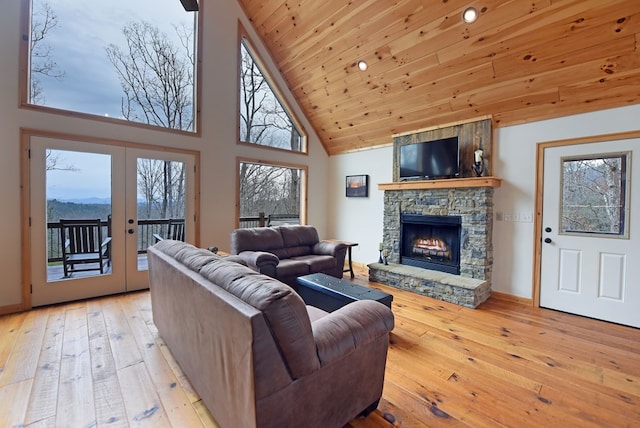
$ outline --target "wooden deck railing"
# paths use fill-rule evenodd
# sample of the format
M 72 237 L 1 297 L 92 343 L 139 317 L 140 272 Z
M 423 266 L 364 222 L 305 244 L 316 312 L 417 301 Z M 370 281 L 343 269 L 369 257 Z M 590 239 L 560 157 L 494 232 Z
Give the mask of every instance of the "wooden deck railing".
M 154 234 L 165 235 L 169 219 L 150 219 L 146 220 L 137 220 L 137 250 L 138 254 L 145 254 L 149 246 L 155 244 Z M 47 222 L 47 248 L 48 262 L 57 262 L 62 260 L 62 244 L 60 241 L 60 222 Z M 271 216 L 267 216 L 263 212 L 256 216 L 239 217 L 239 228 L 263 227 L 267 225 Z M 103 236 L 112 236 L 110 216 L 109 219 L 102 222 L 103 232 Z M 289 216 L 289 218 L 296 219 L 296 215 Z M 283 216 L 282 214 L 272 215 L 275 217 Z
M 258 216 L 244 217 L 239 218 L 239 228 L 263 227 L 273 225 L 288 223 L 299 223 L 299 214 L 275 214 L 265 215 L 262 211 Z
M 262 211 L 258 216 L 254 216 L 240 217 L 239 220 L 239 228 L 265 227 L 266 223 L 266 216 Z
M 138 220 L 137 229 L 137 254 L 145 254 L 149 246 L 155 244 L 154 234 L 162 235 L 166 234 L 166 228 L 170 219 L 150 219 L 146 220 Z M 47 248 L 48 262 L 56 262 L 62 260 L 62 244 L 60 241 L 60 222 L 47 222 Z M 101 222 L 104 236 L 112 236 L 111 223 L 110 219 Z

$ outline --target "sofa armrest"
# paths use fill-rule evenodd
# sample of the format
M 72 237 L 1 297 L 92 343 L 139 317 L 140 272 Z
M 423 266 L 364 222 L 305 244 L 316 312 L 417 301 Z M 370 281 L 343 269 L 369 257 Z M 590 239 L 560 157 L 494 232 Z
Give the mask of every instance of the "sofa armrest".
M 345 244 L 340 242 L 328 241 L 322 240 L 312 246 L 311 252 L 312 254 L 321 255 L 339 256 L 342 251 L 342 254 L 346 253 L 347 248 Z
M 261 251 L 243 251 L 234 256 L 243 260 L 247 266 L 255 270 L 256 271 L 269 276 L 274 277 L 276 272 L 276 267 L 279 263 L 279 259 L 275 254 Z
M 319 319 L 312 323 L 312 328 L 319 360 L 323 366 L 346 355 L 371 342 L 383 336 L 387 336 L 394 326 L 394 318 L 390 309 L 381 303 L 371 300 L 361 300 L 349 304 Z

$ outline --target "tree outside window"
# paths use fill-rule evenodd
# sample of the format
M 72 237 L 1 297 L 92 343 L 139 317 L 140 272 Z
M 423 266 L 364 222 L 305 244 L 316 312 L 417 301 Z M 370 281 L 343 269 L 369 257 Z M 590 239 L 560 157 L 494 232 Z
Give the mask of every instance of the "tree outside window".
M 262 213 L 266 216 L 284 214 L 299 218 L 300 214 L 303 174 L 303 170 L 299 168 L 269 165 L 253 162 L 239 162 L 239 169 L 240 193 L 239 197 L 240 205 L 240 217 L 255 217 Z
M 29 43 L 22 49 L 28 49 L 28 86 L 24 92 L 27 96 L 23 104 L 82 113 L 171 129 L 195 132 L 195 104 L 196 26 L 197 14 L 186 12 L 176 0 L 117 0 L 90 3 L 64 0 L 22 0 L 31 4 L 31 19 L 23 25 L 28 25 Z
M 629 153 L 611 154 L 586 158 L 567 158 L 562 160 L 562 196 L 561 229 L 563 233 L 583 233 L 621 236 L 625 235 L 626 223 L 626 205 L 627 167 Z
M 281 100 L 263 69 L 259 65 L 245 37 L 242 37 L 240 47 L 239 127 L 240 141 L 289 151 L 300 152 L 305 150 L 303 136 L 290 111 Z M 282 165 L 269 165 L 258 162 L 240 161 L 239 166 L 239 193 L 240 217 L 256 217 L 261 213 L 265 215 L 285 215 L 300 219 L 303 175 L 305 171 L 301 168 Z
M 292 117 L 272 88 L 268 78 L 255 60 L 250 51 L 246 40 L 242 39 L 240 45 L 241 64 L 240 71 L 240 89 L 239 93 L 240 103 L 240 141 L 292 151 L 304 151 L 302 134 L 292 119 Z

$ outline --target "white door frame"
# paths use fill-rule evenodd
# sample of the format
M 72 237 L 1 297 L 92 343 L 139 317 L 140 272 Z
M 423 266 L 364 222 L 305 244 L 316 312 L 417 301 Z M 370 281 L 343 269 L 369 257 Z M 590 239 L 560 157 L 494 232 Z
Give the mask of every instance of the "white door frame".
M 544 155 L 547 148 L 562 146 L 603 142 L 628 139 L 635 139 L 640 138 L 640 131 L 630 131 L 621 133 L 607 134 L 553 141 L 541 142 L 537 144 L 536 153 L 536 172 L 535 195 L 534 239 L 533 263 L 534 265 L 532 287 L 532 303 L 534 307 L 540 307 L 541 274 L 542 236 L 543 190 L 544 192 Z
M 31 184 L 29 152 L 31 137 L 38 137 L 79 142 L 87 144 L 87 151 L 91 151 L 91 144 L 98 144 L 130 149 L 137 149 L 145 151 L 160 153 L 173 153 L 193 156 L 195 172 L 192 197 L 194 219 L 193 234 L 189 234 L 192 238 L 192 243 L 198 247 L 200 240 L 199 211 L 200 199 L 199 166 L 200 156 L 198 151 L 151 145 L 96 137 L 23 128 L 20 136 L 21 146 L 21 240 L 22 280 L 22 301 L 19 305 L 21 310 L 27 310 L 32 308 L 31 286 L 32 282 L 31 235 L 32 230 L 30 217 L 31 209 Z

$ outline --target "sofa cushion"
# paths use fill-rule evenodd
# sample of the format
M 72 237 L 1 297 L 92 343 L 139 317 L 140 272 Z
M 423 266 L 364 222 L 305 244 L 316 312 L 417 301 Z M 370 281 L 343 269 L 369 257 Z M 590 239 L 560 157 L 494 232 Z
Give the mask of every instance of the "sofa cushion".
M 160 241 L 154 245 L 155 248 L 161 251 L 171 257 L 175 257 L 179 251 L 183 251 L 187 248 L 196 248 L 190 244 L 181 241 L 166 239 L 161 241 Z
M 243 265 L 222 259 L 215 263 L 210 263 L 204 266 L 199 273 L 213 283 L 230 292 L 228 289 L 232 283 L 238 279 L 246 276 L 259 275 L 259 273 Z
M 199 272 L 203 266 L 214 261 L 220 260 L 221 257 L 212 253 L 212 252 L 205 249 L 194 248 L 190 251 L 181 251 L 176 255 L 176 259 L 182 263 L 187 267 L 195 272 Z
M 273 248 L 275 249 L 270 249 L 269 252 L 270 252 L 277 256 L 280 260 L 289 258 L 288 248 Z
M 268 228 L 262 227 L 260 228 L 253 228 L 237 229 L 232 232 L 231 237 L 231 254 L 238 254 L 243 251 L 266 251 L 273 252 L 274 249 L 280 249 L 284 247 L 283 239 L 281 233 L 275 228 Z
M 198 273 L 202 267 L 211 262 L 221 259 L 221 256 L 215 254 L 208 250 L 196 247 L 190 244 L 175 240 L 163 240 L 154 245 L 164 253 L 174 258 L 188 268 Z
M 320 365 L 312 332 L 310 320 L 305 304 L 299 295 L 286 285 L 270 277 L 261 276 L 257 278 L 245 277 L 235 282 L 235 286 L 243 289 L 244 301 L 262 311 L 275 338 L 279 349 L 293 379 L 299 378 L 318 370 Z M 288 292 L 283 292 L 284 288 Z
M 312 246 L 305 245 L 303 246 L 299 246 L 291 247 L 287 249 L 288 257 L 291 258 L 312 254 Z
M 289 248 L 301 246 L 312 246 L 319 242 L 319 236 L 315 227 L 308 225 L 296 225 L 294 226 L 279 226 L 274 229 L 278 229 L 282 236 L 284 247 Z
M 302 260 L 292 259 L 281 259 L 277 267 L 277 276 L 282 278 L 289 277 L 296 277 L 305 275 L 309 274 L 309 264 Z
M 271 330 L 284 361 L 294 379 L 310 373 L 318 369 L 319 365 L 314 343 L 309 316 L 305 305 L 300 296 L 288 286 L 275 279 L 259 274 L 244 266 L 222 260 L 207 265 L 201 270 L 200 274 L 217 285 L 259 310 L 263 313 Z
M 336 259 L 332 256 L 309 255 L 309 256 L 296 257 L 292 260 L 303 262 L 308 266 L 309 273 L 314 273 L 321 272 L 334 269 L 336 266 Z

